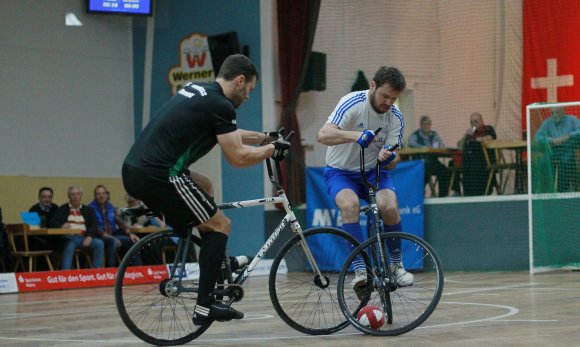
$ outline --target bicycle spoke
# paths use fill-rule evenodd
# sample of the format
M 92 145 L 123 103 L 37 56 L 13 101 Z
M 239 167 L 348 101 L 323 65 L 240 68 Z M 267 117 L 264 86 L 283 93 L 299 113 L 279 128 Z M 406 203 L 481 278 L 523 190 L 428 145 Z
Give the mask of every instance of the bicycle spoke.
M 129 251 L 119 267 L 115 288 L 115 293 L 118 309 L 122 319 L 129 329 L 138 337 L 149 343 L 159 345 L 170 345 L 181 344 L 191 341 L 205 331 L 210 325 L 198 326 L 194 325 L 192 321 L 193 309 L 197 294 L 191 290 L 197 286 L 197 281 L 184 278 L 181 282 L 178 275 L 173 279 L 158 279 L 155 283 L 130 285 L 131 276 L 125 277 L 128 270 L 128 265 L 134 257 L 140 256 L 145 259 L 160 259 L 160 252 L 164 252 L 162 248 L 171 246 L 175 249 L 176 232 L 168 231 L 148 236 L 137 243 Z M 185 273 L 194 273 L 198 265 L 192 262 L 185 265 Z M 175 265 L 173 258 L 167 259 L 170 264 Z M 199 239 L 193 241 L 199 246 Z
M 403 233 L 388 233 L 381 235 L 383 248 L 390 254 L 386 240 L 400 239 L 401 246 L 405 269 L 413 275 L 413 283 L 408 286 L 398 286 L 396 273 L 391 273 L 389 269 L 384 269 L 377 260 L 379 252 L 375 248 L 378 243 L 376 237 L 369 240 L 353 251 L 344 265 L 339 278 L 338 289 L 340 306 L 349 321 L 358 329 L 368 334 L 377 335 L 398 335 L 409 331 L 415 328 L 425 321 L 433 311 L 438 303 L 443 289 L 443 275 L 440 262 L 437 256 L 428 244 L 416 236 Z M 370 291 L 364 303 L 349 285 L 355 274 L 348 271 L 357 254 L 370 253 L 370 259 L 367 263 L 367 273 L 374 273 Z M 359 311 L 365 305 L 379 306 L 384 312 L 387 323 L 376 329 L 362 325 L 356 318 Z M 396 282 L 390 282 L 388 278 L 392 278 Z M 372 268 L 370 264 L 378 264 Z

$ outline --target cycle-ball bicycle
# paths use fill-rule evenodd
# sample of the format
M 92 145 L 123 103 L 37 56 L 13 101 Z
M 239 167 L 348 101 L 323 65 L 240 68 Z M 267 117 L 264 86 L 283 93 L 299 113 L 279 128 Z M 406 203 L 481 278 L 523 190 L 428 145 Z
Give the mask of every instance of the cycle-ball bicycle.
M 442 294 L 444 283 L 444 276 L 441 262 L 434 249 L 420 237 L 404 232 L 383 232 L 376 200 L 381 164 L 378 160 L 375 169 L 376 183 L 372 184 L 365 176 L 364 148 L 360 148 L 360 172 L 364 182 L 368 188 L 368 205 L 361 212 L 366 213 L 369 238 L 352 251 L 344 263 L 338 281 L 337 294 L 339 305 L 349 322 L 359 330 L 367 334 L 381 336 L 399 335 L 408 332 L 422 324 L 434 311 Z M 366 321 L 358 319 L 359 311 L 367 305 L 380 308 L 384 319 L 384 324 L 377 324 L 373 327 Z M 404 268 L 413 274 L 413 284 L 400 285 L 397 281 L 393 258 L 395 252 L 402 255 Z M 362 262 L 367 276 L 366 284 L 361 288 L 353 288 L 352 283 L 356 275 L 355 267 L 360 267 Z
M 307 334 L 318 335 L 334 333 L 349 325 L 341 310 L 336 296 L 339 273 L 335 268 L 343 263 L 352 249 L 359 245 L 358 241 L 346 232 L 335 228 L 325 227 L 302 230 L 283 189 L 279 161 L 266 160 L 269 179 L 276 188 L 277 196 L 220 204 L 219 209 L 243 208 L 268 204 L 282 204 L 286 214 L 250 263 L 238 275 L 233 273 L 226 253 L 218 282 L 213 294 L 217 300 L 229 305 L 244 298 L 243 282 L 249 277 L 288 224 L 294 235 L 275 253 L 269 277 L 269 293 L 273 306 L 281 319 L 294 329 Z M 123 322 L 132 333 L 144 341 L 156 345 L 174 345 L 186 343 L 200 336 L 213 322 L 202 325 L 193 324 L 192 317 L 197 298 L 199 271 L 197 256 L 199 248 L 204 246 L 192 227 L 185 234 L 170 230 L 148 235 L 140 240 L 127 252 L 119 266 L 115 283 L 115 296 L 117 309 Z M 150 271 L 154 264 L 165 271 L 155 279 L 135 285 L 138 270 Z M 144 209 L 124 209 L 123 213 L 130 215 L 141 215 L 149 212 Z M 145 264 L 153 264 L 137 267 L 132 265 L 137 257 L 141 257 Z M 250 233 L 255 232 L 250 225 L 243 232 Z

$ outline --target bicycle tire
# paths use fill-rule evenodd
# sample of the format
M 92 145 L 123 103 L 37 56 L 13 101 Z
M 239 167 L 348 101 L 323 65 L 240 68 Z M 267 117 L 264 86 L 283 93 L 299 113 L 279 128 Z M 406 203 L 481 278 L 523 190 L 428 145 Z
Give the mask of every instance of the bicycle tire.
M 285 243 L 274 259 L 269 277 L 269 293 L 274 308 L 283 321 L 293 328 L 301 332 L 312 335 L 325 335 L 339 331 L 349 324 L 341 312 L 336 296 L 336 286 L 341 264 L 359 243 L 353 236 L 339 229 L 333 228 L 315 228 L 304 231 L 302 235 L 307 241 L 320 270 L 328 281 L 326 286 L 319 280 L 313 271 L 307 264 L 307 257 L 301 245 L 301 235 L 295 235 Z M 319 246 L 320 252 L 315 252 L 314 242 Z
M 192 321 L 193 310 L 197 297 L 197 293 L 191 292 L 183 292 L 173 295 L 169 292 L 173 288 L 166 275 L 174 262 L 166 262 L 172 265 L 162 265 L 128 266 L 139 256 L 154 263 L 160 261 L 159 252 L 167 252 L 169 248 L 175 247 L 175 240 L 179 240 L 178 232 L 171 230 L 151 234 L 141 239 L 127 252 L 118 269 L 115 284 L 115 295 L 116 307 L 123 322 L 132 333 L 142 340 L 150 344 L 164 346 L 184 344 L 191 341 L 201 335 L 212 323 L 200 326 L 194 325 Z M 136 279 L 143 277 L 144 272 L 154 275 L 153 282 L 134 284 L 130 283 Z M 199 264 L 187 261 L 186 268 L 188 274 L 199 274 Z M 190 289 L 198 286 L 197 278 L 193 275 L 194 280 L 182 279 L 182 285 Z M 201 245 L 201 240 L 193 234 L 189 247 Z M 155 271 L 159 271 L 160 275 L 155 277 Z
M 358 254 L 363 253 L 369 254 L 370 259 L 377 259 L 377 236 L 372 237 L 358 246 L 349 256 L 342 267 L 338 282 L 338 299 L 340 307 L 348 321 L 359 330 L 369 335 L 382 336 L 390 336 L 401 335 L 414 329 L 423 323 L 433 312 L 438 304 L 442 294 L 444 283 L 444 277 L 442 265 L 438 256 L 432 247 L 421 238 L 411 234 L 400 232 L 390 232 L 379 234 L 385 248 L 387 245 L 386 238 L 397 238 L 401 240 L 405 268 L 415 276 L 412 286 L 402 287 L 391 287 L 379 278 L 385 278 L 382 270 L 377 273 L 367 267 L 367 272 L 372 279 L 372 284 L 367 299 L 369 305 L 375 305 L 384 309 L 386 323 L 375 329 L 360 323 L 356 317 L 359 310 L 368 303 L 362 304 L 348 284 L 353 275 L 349 270 L 349 266 Z M 388 302 L 381 302 L 381 295 L 386 298 Z

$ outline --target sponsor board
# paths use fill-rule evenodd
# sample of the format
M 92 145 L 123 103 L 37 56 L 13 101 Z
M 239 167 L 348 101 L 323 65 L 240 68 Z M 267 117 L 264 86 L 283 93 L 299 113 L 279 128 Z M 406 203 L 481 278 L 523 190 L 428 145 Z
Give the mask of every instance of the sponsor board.
M 25 273 L 18 273 L 14 274 L 19 292 L 49 290 L 96 287 L 107 286 L 113 286 L 116 276 L 117 268 L 102 268 L 98 269 L 68 270 Z M 129 267 L 126 273 L 126 284 L 137 284 L 155 282 L 167 278 L 166 266 L 161 265 L 159 266 L 149 266 Z
M 9 293 L 18 292 L 18 287 L 16 283 L 16 278 L 14 273 L 0 273 L 0 293 Z
M 85 288 L 110 286 L 114 286 L 117 270 L 117 268 L 101 268 L 97 269 L 66 270 L 25 273 L 4 273 L 0 274 L 0 293 L 6 293 Z M 125 284 L 129 285 L 136 284 L 155 283 L 167 278 L 171 270 L 172 265 L 156 265 L 154 266 L 141 266 L 129 267 L 125 274 Z M 265 276 L 269 275 L 272 265 L 274 259 L 262 259 L 259 264 L 255 267 L 251 273 L 252 276 Z M 199 279 L 199 267 L 197 263 L 188 263 L 186 266 L 186 273 L 182 275 L 185 280 L 195 280 Z M 286 263 L 283 259 L 278 268 L 278 273 L 287 273 Z

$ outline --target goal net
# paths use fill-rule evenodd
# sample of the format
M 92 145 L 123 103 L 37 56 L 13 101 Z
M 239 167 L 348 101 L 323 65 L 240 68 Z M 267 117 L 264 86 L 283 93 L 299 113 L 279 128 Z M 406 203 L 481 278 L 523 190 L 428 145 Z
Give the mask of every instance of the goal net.
M 528 176 L 529 201 L 530 255 L 530 269 L 532 273 L 550 270 L 580 268 L 580 228 L 579 224 L 580 194 L 580 102 L 568 102 L 566 103 L 552 103 L 534 104 L 526 106 L 526 114 L 528 141 L 528 172 L 532 173 Z

